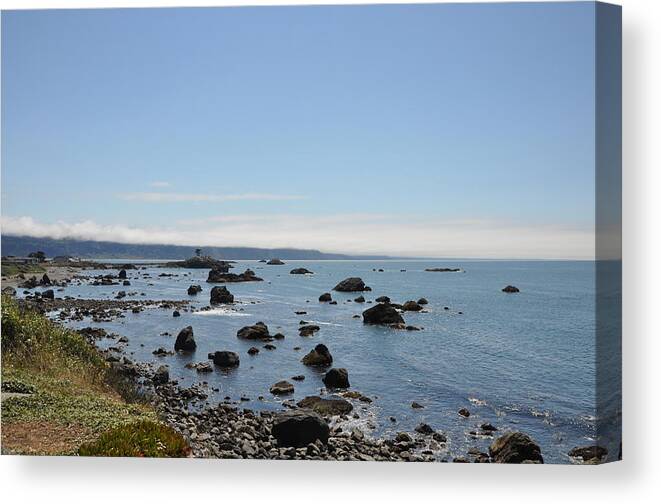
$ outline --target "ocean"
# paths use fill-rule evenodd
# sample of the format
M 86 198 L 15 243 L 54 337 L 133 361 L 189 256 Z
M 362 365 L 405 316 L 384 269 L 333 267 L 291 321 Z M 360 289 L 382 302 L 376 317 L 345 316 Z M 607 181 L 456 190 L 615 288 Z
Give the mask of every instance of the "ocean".
M 173 317 L 170 310 L 148 309 L 107 323 L 67 322 L 78 327 L 95 325 L 128 337 L 127 354 L 133 360 L 168 364 L 171 378 L 186 386 L 208 381 L 211 405 L 225 398 L 251 398 L 239 406 L 257 409 L 281 409 L 283 399 L 269 394 L 270 385 L 285 378 L 295 385 L 295 401 L 323 390 L 322 371 L 304 366 L 299 360 L 318 343 L 326 344 L 334 359 L 333 366 L 347 368 L 352 388 L 374 399 L 371 404 L 355 403 L 360 417 L 349 422 L 371 436 L 393 436 L 397 431 L 412 431 L 421 421 L 448 435 L 447 449 L 437 453 L 440 460 L 464 455 L 472 447 L 486 452 L 493 439 L 471 436 L 481 423 L 492 423 L 499 431 L 519 430 L 528 434 L 540 444 L 545 462 L 568 463 L 567 453 L 572 447 L 593 444 L 596 433 L 595 263 L 590 261 L 288 261 L 281 267 L 250 261 L 238 261 L 231 272 L 240 272 L 249 267 L 265 281 L 225 284 L 235 297 L 236 305 L 199 312 L 181 311 L 181 317 Z M 94 299 L 112 299 L 119 290 L 138 293 L 126 299 L 191 300 L 193 308 L 208 306 L 211 284 L 206 283 L 208 271 L 142 266 L 147 269 L 127 270 L 131 287 L 72 285 L 55 294 Z M 361 319 L 352 317 L 373 305 L 350 302 L 361 293 L 338 293 L 331 290 L 343 278 L 360 276 L 373 291 L 362 293 L 368 302 L 386 294 L 397 304 L 423 297 L 429 301 L 423 312 L 404 312 L 405 323 L 424 328 L 419 332 L 364 325 Z M 206 361 L 208 352 L 228 350 L 237 352 L 242 360 L 238 369 L 202 374 L 184 367 L 187 363 Z M 271 333 L 282 332 L 286 339 L 271 342 L 277 349 L 265 350 L 262 343 L 237 339 L 237 329 L 261 321 L 267 324 Z M 160 346 L 172 350 L 178 331 L 192 325 L 198 347 L 194 354 L 157 357 L 151 352 Z M 311 337 L 299 337 L 298 329 L 301 320 L 321 326 L 321 330 Z M 617 456 L 619 436 L 613 427 L 612 438 L 605 440 L 611 459 Z M 614 394 L 613 424 L 619 424 L 619 388 Z M 315 275 L 291 275 L 288 271 L 301 266 L 313 271 Z M 330 292 L 337 305 L 317 302 L 320 294 Z M 204 291 L 196 296 L 186 295 L 190 284 L 200 284 Z M 429 272 L 424 269 L 438 267 L 462 268 L 461 272 Z M 511 284 L 521 289 L 517 294 L 505 294 L 500 289 Z M 245 353 L 253 345 L 261 349 L 255 357 Z M 468 419 L 457 414 L 461 407 L 471 411 Z M 83 275 L 106 274 L 110 271 L 83 271 Z M 290 381 L 294 375 L 305 375 L 305 381 Z M 101 341 L 100 346 L 116 345 L 116 340 Z M 419 402 L 424 408 L 412 409 L 411 402 Z M 179 276 L 159 277 L 162 272 Z

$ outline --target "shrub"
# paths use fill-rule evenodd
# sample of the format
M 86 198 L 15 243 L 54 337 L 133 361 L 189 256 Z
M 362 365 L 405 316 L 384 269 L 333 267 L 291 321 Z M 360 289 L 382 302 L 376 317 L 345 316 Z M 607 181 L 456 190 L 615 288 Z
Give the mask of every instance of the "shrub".
M 184 438 L 170 427 L 152 421 L 142 421 L 115 428 L 102 434 L 96 441 L 82 445 L 79 450 L 79 455 L 85 456 L 136 457 L 185 457 L 189 455 L 190 448 Z

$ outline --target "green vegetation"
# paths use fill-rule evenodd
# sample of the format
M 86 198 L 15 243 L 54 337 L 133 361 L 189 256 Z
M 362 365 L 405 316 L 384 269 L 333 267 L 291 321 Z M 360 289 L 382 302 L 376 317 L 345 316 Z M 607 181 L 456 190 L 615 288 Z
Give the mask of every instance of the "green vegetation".
M 136 423 L 120 426 L 101 435 L 99 439 L 91 443 L 82 444 L 78 453 L 83 456 L 109 456 L 132 457 L 185 457 L 191 451 L 182 436 L 169 427 L 150 421 L 142 421 Z
M 3 262 L 1 264 L 1 274 L 4 276 L 11 276 L 21 274 L 35 274 L 44 273 L 46 270 L 41 266 L 37 264 L 19 264 Z
M 161 431 L 154 410 L 142 400 L 131 383 L 127 382 L 108 365 L 97 351 L 82 335 L 54 323 L 38 313 L 21 308 L 15 300 L 8 296 L 2 296 L 2 392 L 22 393 L 27 395 L 5 398 L 2 403 L 2 438 L 3 452 L 42 454 L 75 454 L 82 443 L 90 443 L 106 432 L 127 425 L 155 425 L 152 429 L 141 427 L 142 437 L 133 438 L 126 433 L 121 435 L 123 449 L 125 454 L 131 439 L 140 439 L 134 450 L 149 456 L 153 453 L 161 453 L 165 456 L 180 452 L 179 444 L 171 444 L 171 438 Z M 155 437 L 149 441 L 149 433 L 153 433 Z

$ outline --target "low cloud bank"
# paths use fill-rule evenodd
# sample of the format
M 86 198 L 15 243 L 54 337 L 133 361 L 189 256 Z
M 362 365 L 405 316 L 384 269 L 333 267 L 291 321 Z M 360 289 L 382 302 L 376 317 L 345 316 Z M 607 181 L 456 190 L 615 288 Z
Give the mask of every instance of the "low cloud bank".
M 357 214 L 331 216 L 269 215 L 230 215 L 201 219 L 181 220 L 168 227 L 138 227 L 126 225 L 101 225 L 92 221 L 43 223 L 27 216 L 21 217 L 2 216 L 2 234 L 142 244 L 167 244 L 193 246 L 238 246 L 272 248 L 288 247 L 318 249 L 325 252 L 421 257 L 508 258 L 533 259 L 594 259 L 595 234 L 591 229 L 544 225 L 528 226 L 485 220 L 408 219 L 398 216 Z

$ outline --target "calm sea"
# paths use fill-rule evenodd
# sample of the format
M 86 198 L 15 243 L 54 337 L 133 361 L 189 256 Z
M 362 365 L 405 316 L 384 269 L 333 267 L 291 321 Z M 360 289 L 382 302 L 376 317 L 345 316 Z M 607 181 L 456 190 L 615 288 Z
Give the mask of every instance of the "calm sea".
M 171 377 L 186 386 L 205 380 L 221 390 L 209 397 L 215 403 L 228 396 L 237 401 L 242 395 L 252 399 L 245 407 L 280 409 L 280 401 L 267 391 L 274 382 L 303 373 L 307 379 L 295 383 L 295 400 L 320 392 L 322 374 L 299 363 L 302 356 L 319 342 L 329 346 L 336 367 L 348 368 L 352 388 L 375 399 L 373 404 L 357 406 L 361 417 L 354 422 L 375 436 L 410 430 L 423 421 L 448 434 L 450 450 L 441 456 L 463 455 L 472 447 L 487 450 L 490 440 L 473 438 L 467 433 L 483 422 L 490 422 L 501 430 L 520 430 L 532 436 L 541 446 L 546 462 L 569 462 L 566 452 L 574 446 L 590 444 L 595 437 L 595 262 L 496 261 L 461 261 L 289 261 L 283 266 L 269 266 L 253 261 L 238 261 L 234 273 L 251 267 L 265 282 L 228 284 L 238 303 L 233 309 L 222 308 L 196 313 L 183 312 L 177 319 L 167 310 L 147 310 L 101 326 L 130 338 L 127 350 L 135 360 L 169 364 Z M 208 305 L 210 285 L 205 282 L 208 270 L 180 270 L 150 267 L 128 273 L 132 286 L 72 286 L 57 294 L 109 300 L 120 290 L 139 292 L 135 299 L 192 299 L 195 307 Z M 364 325 L 352 316 L 373 305 L 348 302 L 359 294 L 331 292 L 336 283 L 349 276 L 360 276 L 373 290 L 364 294 L 368 301 L 387 294 L 395 303 L 425 297 L 429 302 L 424 313 L 404 313 L 407 324 L 425 327 L 421 332 L 411 332 Z M 287 338 L 272 343 L 278 348 L 251 357 L 245 352 L 256 343 L 237 339 L 236 330 L 259 321 L 266 322 L 272 333 L 283 332 Z M 239 369 L 202 375 L 184 367 L 187 363 L 207 360 L 208 351 L 235 350 L 242 360 Z M 195 354 L 155 358 L 151 352 L 158 347 L 172 348 L 177 331 L 191 324 L 198 346 Z M 297 335 L 300 319 L 322 326 L 320 331 L 310 339 Z M 436 273 L 423 271 L 430 267 L 461 267 L 460 273 Z M 191 283 L 200 283 L 205 290 L 195 298 L 185 292 Z M 315 272 L 313 276 L 289 275 L 290 269 L 303 266 Z M 318 303 L 317 297 L 328 291 L 339 304 Z M 504 294 L 500 289 L 509 283 L 520 288 L 520 294 Z M 611 458 L 618 455 L 615 435 L 608 443 Z M 456 413 L 464 406 L 472 415 L 466 420 Z M 411 409 L 412 400 L 423 404 L 424 409 Z M 157 277 L 163 272 L 179 274 L 175 277 Z M 175 336 L 160 336 L 166 331 Z

